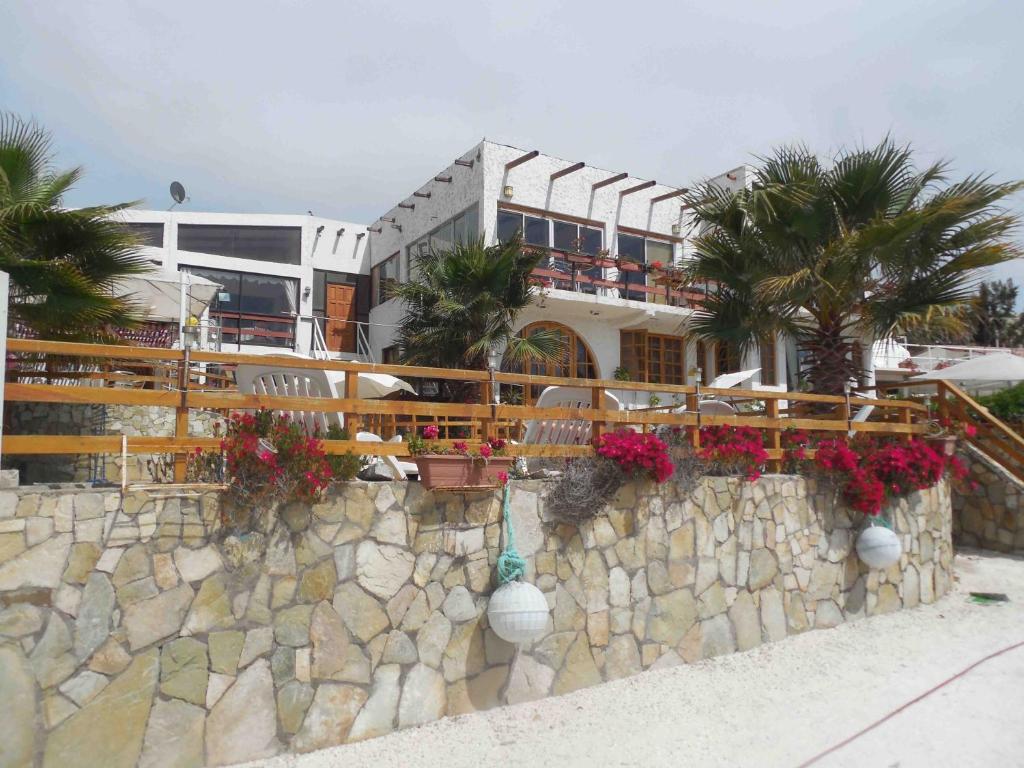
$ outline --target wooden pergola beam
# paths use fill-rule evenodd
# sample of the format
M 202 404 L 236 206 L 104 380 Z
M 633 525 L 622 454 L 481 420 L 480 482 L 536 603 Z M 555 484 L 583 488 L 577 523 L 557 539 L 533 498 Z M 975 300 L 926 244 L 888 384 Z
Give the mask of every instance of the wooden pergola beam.
M 505 164 L 505 170 L 508 171 L 535 158 L 540 154 L 538 150 L 533 150 Z
M 596 190 L 615 183 L 628 177 L 628 173 L 623 172 L 601 181 L 597 182 L 592 185 L 592 190 Z
M 416 191 L 413 194 L 414 197 L 424 198 L 429 199 L 431 196 L 431 192 Z
M 585 166 L 585 163 L 581 161 L 573 164 L 564 169 L 555 172 L 550 175 L 550 181 L 554 181 L 560 178 L 575 172 L 581 169 Z
M 656 185 L 656 181 L 653 180 L 644 182 L 635 186 L 622 191 L 619 193 L 621 197 L 635 193 L 649 188 Z
M 444 183 L 451 183 L 452 179 L 451 175 L 438 175 L 434 177 L 434 181 Z
M 678 197 L 688 192 L 689 188 L 681 188 L 672 192 L 657 196 L 650 200 L 651 204 Z
M 398 204 L 399 208 L 414 210 L 416 204 L 412 203 L 403 202 Z

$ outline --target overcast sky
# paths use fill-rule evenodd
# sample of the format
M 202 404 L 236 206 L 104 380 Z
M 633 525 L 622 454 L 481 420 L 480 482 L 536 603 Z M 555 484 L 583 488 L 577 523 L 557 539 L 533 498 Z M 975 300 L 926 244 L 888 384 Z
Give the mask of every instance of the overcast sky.
M 580 2 L 296 2 L 5 0 L 0 8 L 0 107 L 36 118 L 54 132 L 61 165 L 84 164 L 88 175 L 67 202 L 72 205 L 139 199 L 155 209 L 169 206 L 168 183 L 177 178 L 187 186 L 192 210 L 306 213 L 369 223 L 483 137 L 680 186 L 733 167 L 781 143 L 801 141 L 825 155 L 841 146 L 875 142 L 887 133 L 918 148 L 922 161 L 950 158 L 958 175 L 986 171 L 1002 179 L 1024 178 L 1024 131 L 1021 97 L 1024 15 L 1016 1 L 924 2 L 748 1 Z M 1024 263 L 1001 270 L 1024 283 Z

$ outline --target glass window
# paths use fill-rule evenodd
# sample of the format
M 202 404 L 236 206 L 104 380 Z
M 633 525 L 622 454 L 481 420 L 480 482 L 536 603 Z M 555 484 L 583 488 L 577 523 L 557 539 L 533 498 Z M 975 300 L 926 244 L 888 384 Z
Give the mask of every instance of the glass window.
M 553 223 L 553 244 L 556 249 L 571 251 L 575 252 L 579 250 L 579 229 L 578 225 L 555 220 Z
M 525 243 L 544 247 L 549 247 L 550 243 L 549 238 L 549 222 L 547 219 L 530 216 L 525 216 L 525 226 L 523 238 Z
M 522 233 L 523 227 L 523 214 L 508 211 L 498 210 L 497 233 L 498 241 L 503 243 L 509 241 L 518 232 Z
M 301 261 L 301 227 L 291 227 L 178 224 L 178 248 L 182 250 L 263 261 L 299 265 Z
M 389 293 L 393 285 L 397 283 L 399 279 L 398 269 L 399 265 L 398 253 L 395 253 L 382 262 L 371 269 L 372 306 L 377 306 L 390 298 Z
M 727 373 L 732 373 L 740 371 L 741 360 L 739 352 L 739 347 L 735 344 L 721 341 L 716 344 L 715 351 L 715 370 L 714 375 L 717 376 Z
M 518 335 L 526 337 L 540 330 L 553 330 L 558 332 L 564 342 L 564 354 L 559 361 L 548 362 L 532 359 L 527 366 L 528 372 L 535 375 L 593 379 L 597 377 L 597 370 L 590 350 L 579 336 L 567 326 L 553 322 L 542 321 L 526 326 Z M 533 404 L 547 385 L 540 384 L 527 387 L 526 404 Z M 509 365 L 509 370 L 520 373 L 522 367 L 517 365 Z
M 139 240 L 139 245 L 159 248 L 163 247 L 164 233 L 164 225 L 160 223 L 126 222 L 121 226 Z
M 773 340 L 762 342 L 760 346 L 760 368 L 761 366 L 760 380 L 762 385 L 776 385 L 777 381 L 777 368 L 775 344 Z
M 580 227 L 580 252 L 589 255 L 597 255 L 602 248 L 603 236 L 603 232 L 601 229 L 586 227 Z
M 189 266 L 184 268 L 193 274 L 213 280 L 222 286 L 210 306 L 211 316 L 221 325 L 224 342 L 250 345 L 294 347 L 294 314 L 297 310 L 298 292 L 298 280 L 274 276 L 243 273 Z
M 629 372 L 631 380 L 660 384 L 681 385 L 685 383 L 685 337 L 648 333 L 644 331 L 621 331 L 620 336 L 620 365 Z
M 642 270 L 636 271 L 620 268 L 619 281 L 626 286 L 620 290 L 620 297 L 638 301 L 646 301 L 647 293 L 638 287 L 646 286 L 647 276 Z M 643 237 L 624 234 L 618 234 L 618 255 L 621 260 L 643 265 L 645 261 L 645 242 Z

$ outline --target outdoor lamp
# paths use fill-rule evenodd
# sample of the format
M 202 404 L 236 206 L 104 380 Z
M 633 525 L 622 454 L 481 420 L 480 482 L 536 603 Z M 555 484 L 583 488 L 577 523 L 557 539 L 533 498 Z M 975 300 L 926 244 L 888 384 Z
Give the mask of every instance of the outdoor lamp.
M 505 185 L 502 191 L 502 195 L 506 198 L 512 198 L 514 190 L 512 185 Z

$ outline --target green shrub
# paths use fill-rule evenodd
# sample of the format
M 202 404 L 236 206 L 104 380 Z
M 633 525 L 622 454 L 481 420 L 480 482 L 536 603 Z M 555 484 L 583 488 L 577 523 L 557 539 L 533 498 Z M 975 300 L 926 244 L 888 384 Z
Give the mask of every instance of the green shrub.
M 1024 382 L 996 393 L 978 398 L 979 403 L 989 409 L 992 414 L 1001 420 L 1017 422 L 1024 420 Z
M 368 462 L 364 457 L 347 452 L 343 454 L 327 454 L 327 462 L 331 469 L 334 480 L 345 482 L 353 480 Z M 348 431 L 335 424 L 331 424 L 327 431 L 326 440 L 346 440 L 350 439 Z

